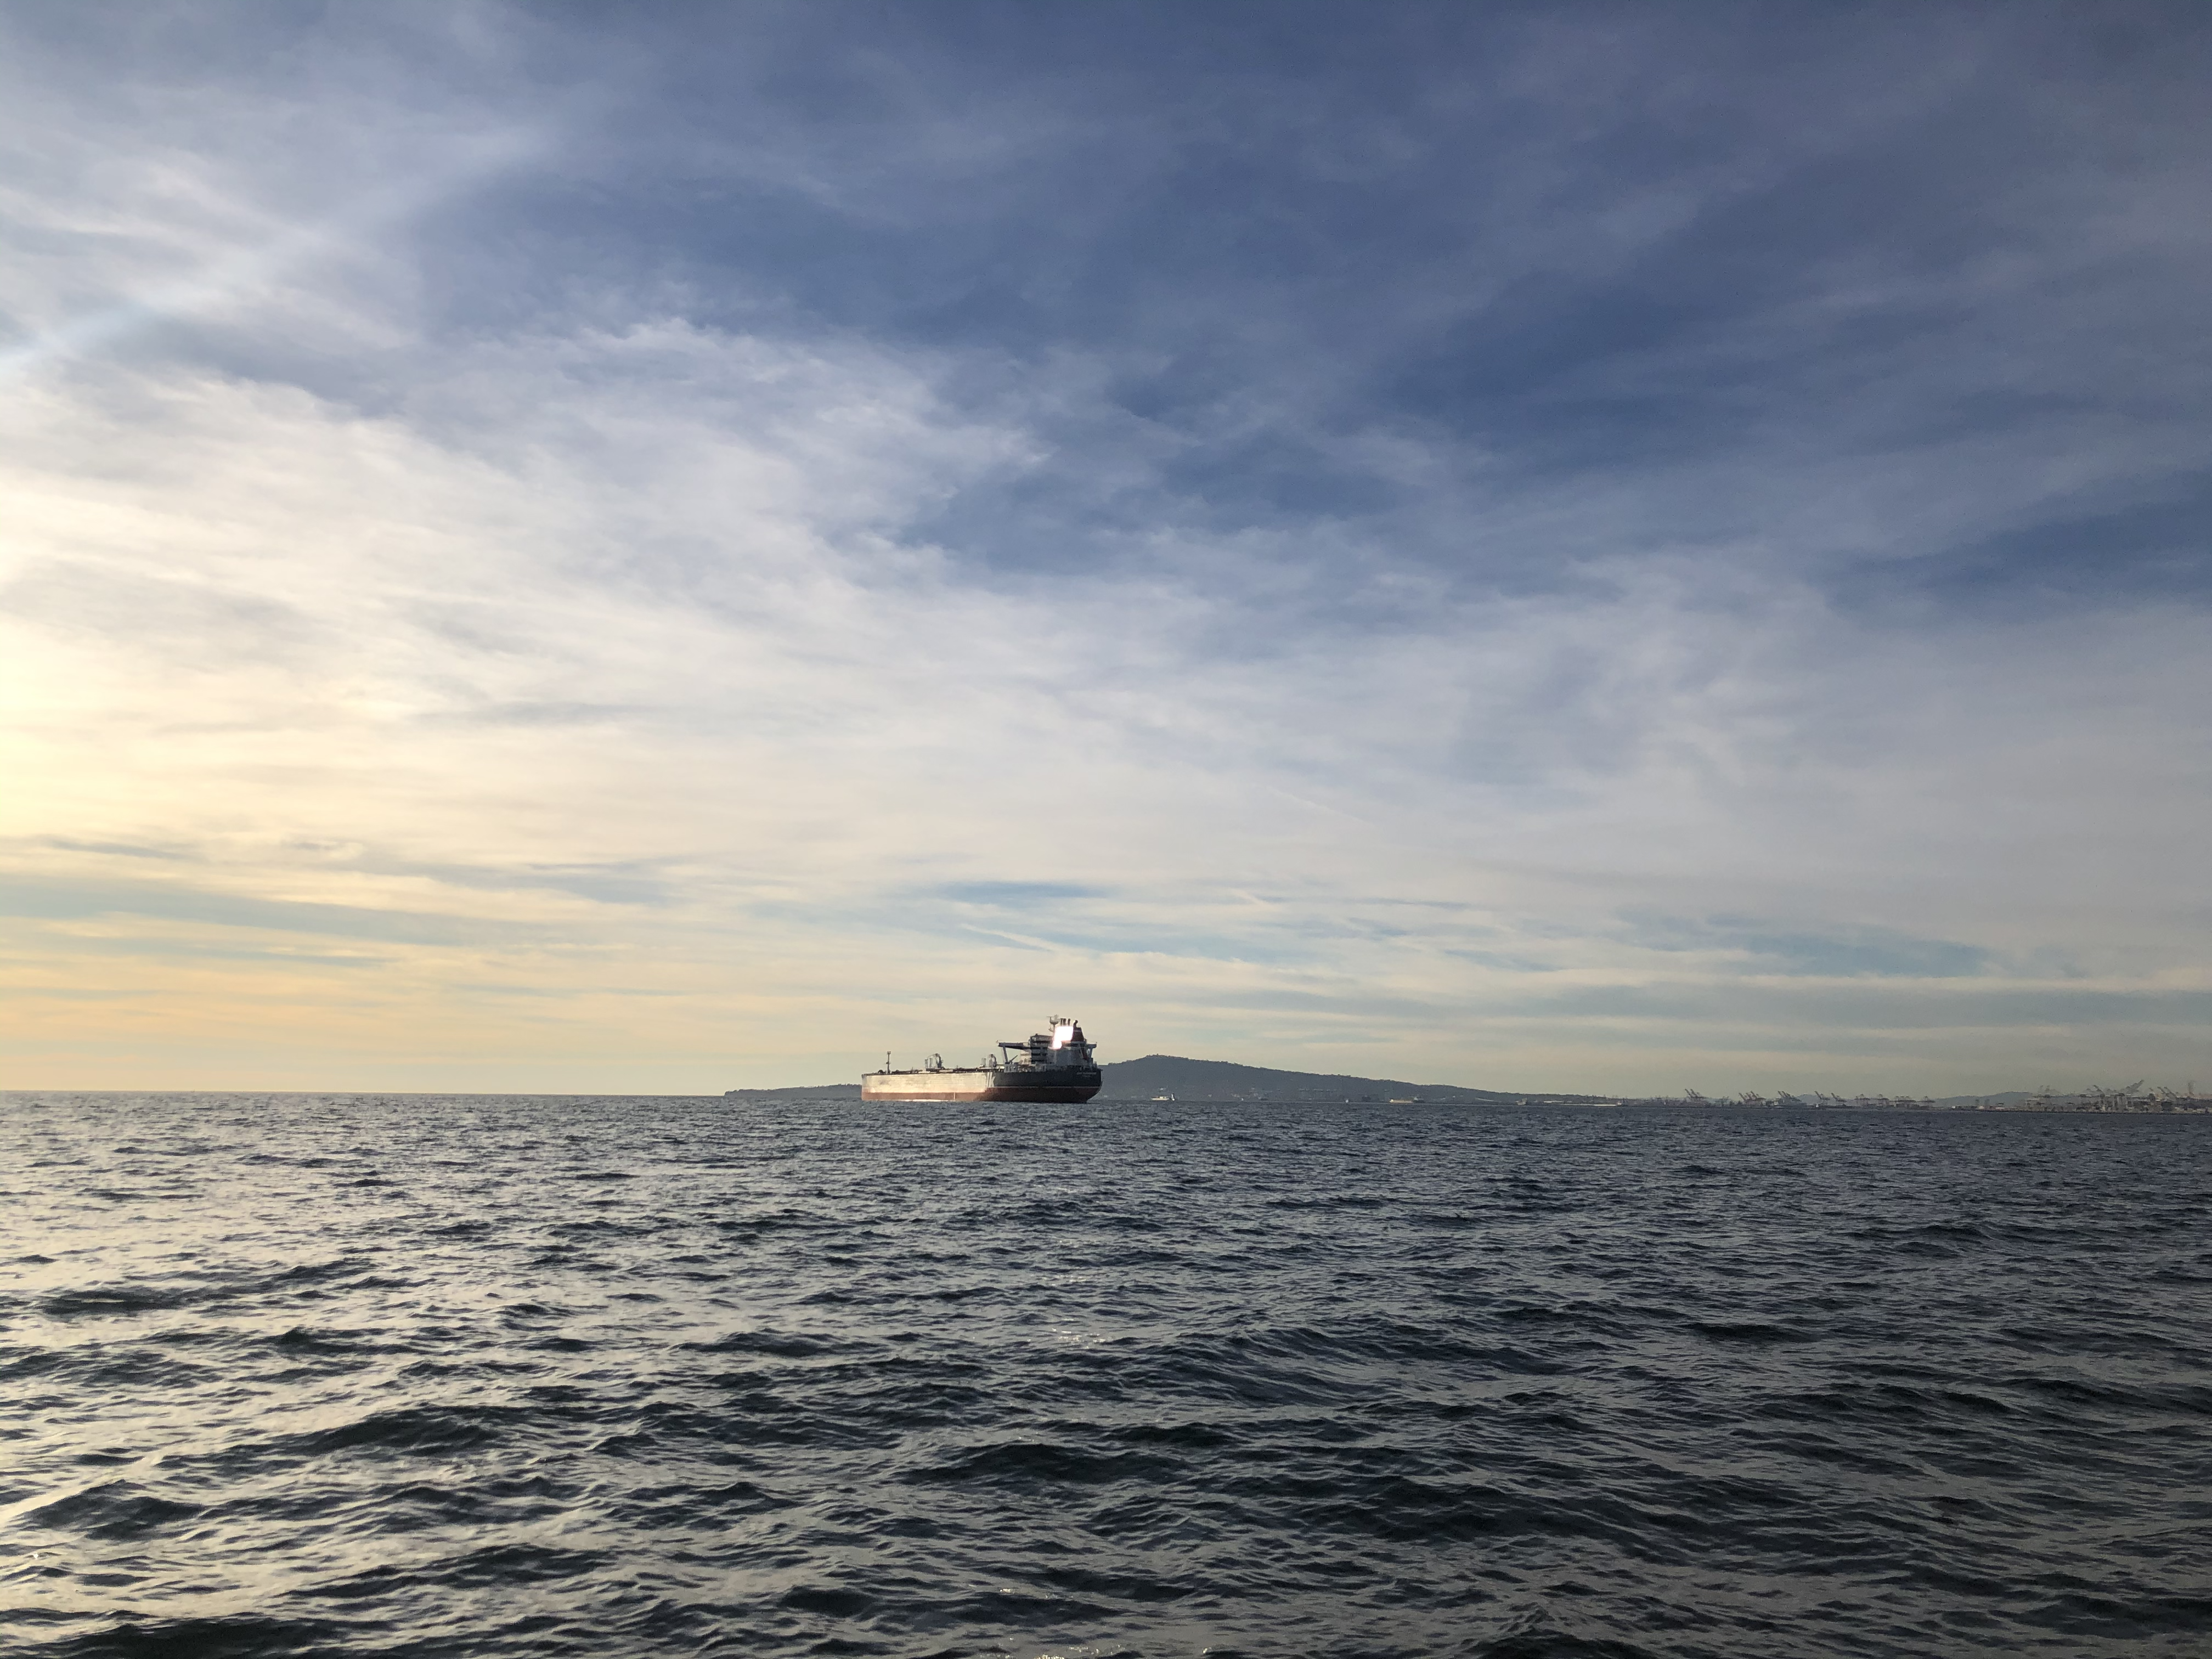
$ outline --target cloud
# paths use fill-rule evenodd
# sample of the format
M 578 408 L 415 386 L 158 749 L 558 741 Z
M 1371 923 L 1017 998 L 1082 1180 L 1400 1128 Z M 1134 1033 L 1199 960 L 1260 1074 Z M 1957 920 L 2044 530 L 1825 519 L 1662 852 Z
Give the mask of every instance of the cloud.
M 306 933 L 401 943 L 445 945 L 514 930 L 512 925 L 386 908 L 271 900 L 165 884 L 89 884 L 14 879 L 0 882 L 0 915 L 58 921 L 119 916 L 205 924 L 226 929 Z
M 1867 1087 L 2000 1086 L 2020 1030 L 2066 1027 L 2085 1066 L 2146 1042 L 2181 1064 L 2180 1011 L 2203 990 L 2204 434 L 2201 109 L 2124 23 L 2101 56 L 2069 56 L 2069 25 L 1942 10 L 1905 20 L 1768 19 L 1749 30 L 1600 7 L 1554 16 L 1401 9 L 1354 27 L 1300 9 L 1255 10 L 1234 51 L 1183 15 L 872 11 L 871 50 L 803 7 L 604 26 L 578 14 L 477 6 L 314 16 L 154 8 L 110 43 L 59 17 L 13 19 L 15 122 L 46 136 L 13 191 L 0 301 L 23 346 L 0 404 L 0 687 L 10 701 L 0 867 L 40 923 L 11 972 L 94 991 L 117 950 L 209 948 L 179 1008 L 297 997 L 300 1053 L 374 1054 L 362 1008 L 428 1032 L 479 988 L 514 1007 L 437 1042 L 523 1086 L 552 1075 L 541 1021 L 567 1021 L 596 1087 L 841 1075 L 855 1040 L 933 1048 L 1040 998 L 1083 1010 L 1103 1041 L 1318 1066 L 1390 1043 L 1410 1074 L 1540 1086 L 1624 1086 L 1705 1045 L 1722 1073 L 1815 1049 Z M 321 933 L 380 945 L 342 993 L 258 956 L 246 933 Z
M 1634 932 L 1638 942 L 1661 951 L 1721 952 L 1745 959 L 1753 970 L 1832 977 L 1881 976 L 1919 979 L 1944 979 L 1973 975 L 1990 966 L 1990 951 L 1978 945 L 1920 938 L 1887 928 L 1865 927 L 1825 934 L 1795 931 L 1753 919 L 1721 916 L 1701 920 L 1652 916 L 1640 921 Z
M 1105 890 L 1071 883 L 981 881 L 949 884 L 937 890 L 941 896 L 961 904 L 1009 908 L 1022 908 L 1060 900 L 1079 900 L 1107 897 Z
M 313 645 L 313 626 L 298 609 L 242 590 L 83 563 L 56 561 L 33 566 L 0 588 L 0 611 L 51 629 L 103 639 L 128 637 L 146 651 L 202 664 L 246 657 L 273 663 L 295 658 Z

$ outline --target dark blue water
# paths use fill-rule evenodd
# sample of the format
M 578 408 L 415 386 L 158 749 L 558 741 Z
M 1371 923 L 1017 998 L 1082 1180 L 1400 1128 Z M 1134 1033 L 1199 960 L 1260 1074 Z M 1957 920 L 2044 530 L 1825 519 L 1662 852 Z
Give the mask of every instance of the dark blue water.
M 1 1099 L 0 1648 L 22 1655 L 1310 1655 L 1662 1656 L 2206 1654 L 2212 1644 L 2212 1119 L 1288 1106 L 737 1107 L 710 1100 L 21 1096 Z

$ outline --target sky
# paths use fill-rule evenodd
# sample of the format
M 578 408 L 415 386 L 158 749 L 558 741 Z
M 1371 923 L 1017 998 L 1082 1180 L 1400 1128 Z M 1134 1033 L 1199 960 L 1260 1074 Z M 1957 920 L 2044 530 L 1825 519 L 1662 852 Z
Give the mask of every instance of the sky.
M 1152 1052 L 1504 1090 L 1958 1092 L 2212 1079 L 2212 9 L 2175 4 L 981 3 L 94 3 L 0 7 L 0 1087 L 690 1092 L 849 1079 L 884 1057 L 962 1062 L 1070 1012 L 1112 1060 Z

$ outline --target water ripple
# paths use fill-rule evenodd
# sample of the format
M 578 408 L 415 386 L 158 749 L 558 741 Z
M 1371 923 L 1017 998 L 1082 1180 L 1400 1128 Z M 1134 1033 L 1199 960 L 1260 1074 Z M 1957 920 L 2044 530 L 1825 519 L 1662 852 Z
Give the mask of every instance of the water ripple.
M 1499 1659 L 2202 1654 L 2212 1617 L 2203 1529 L 2212 1520 L 2212 1121 L 1189 1105 L 940 1109 L 686 1100 L 14 1095 L 0 1100 L 15 1158 L 0 1219 L 0 1646 L 43 1658 L 533 1655 L 1470 1656 Z

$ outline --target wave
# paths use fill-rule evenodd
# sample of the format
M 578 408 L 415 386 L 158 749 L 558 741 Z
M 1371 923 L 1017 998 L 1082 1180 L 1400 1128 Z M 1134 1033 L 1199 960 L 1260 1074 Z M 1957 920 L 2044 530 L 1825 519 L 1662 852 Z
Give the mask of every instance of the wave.
M 197 1097 L 105 1104 L 48 1095 L 37 1108 L 45 1160 L 10 1192 L 26 1249 L 0 1266 L 0 1383 L 9 1389 L 0 1648 L 32 1656 L 642 1659 L 668 1654 L 1454 1656 L 1538 1659 L 2184 1654 L 2212 1619 L 2194 1567 L 2212 1403 L 2212 1263 L 2197 1122 L 1900 1124 L 1846 1138 L 1819 1121 L 1635 1117 L 1516 1109 L 1394 1116 L 1324 1106 L 870 1117 L 805 1103 L 752 1115 L 709 1102 Z

